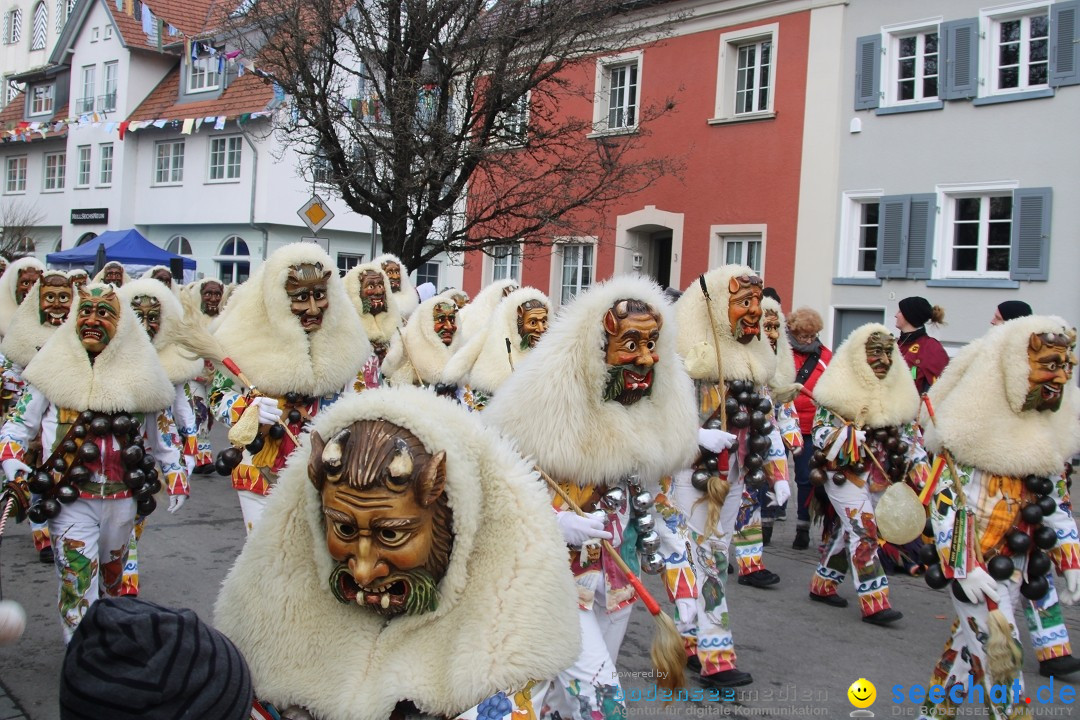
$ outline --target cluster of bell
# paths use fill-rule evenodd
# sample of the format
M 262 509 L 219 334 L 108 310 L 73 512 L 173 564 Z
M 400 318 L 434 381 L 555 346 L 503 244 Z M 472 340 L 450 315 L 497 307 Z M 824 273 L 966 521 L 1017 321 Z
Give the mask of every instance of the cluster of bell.
M 877 456 L 883 456 L 882 464 L 888 475 L 891 482 L 901 482 L 906 474 L 909 444 L 902 440 L 898 425 L 867 430 L 867 443 L 869 450 Z M 817 450 L 812 455 L 809 461 L 810 469 L 808 479 L 812 485 L 823 486 L 830 478 L 826 472 L 827 458 L 823 451 Z M 844 470 L 860 475 L 866 472 L 871 461 L 861 459 L 846 465 L 831 476 L 835 485 L 842 485 L 848 480 Z M 882 448 L 885 452 L 879 453 Z
M 642 571 L 649 574 L 658 574 L 665 568 L 665 562 L 659 551 L 660 539 L 655 529 L 655 522 L 650 512 L 654 502 L 652 494 L 642 488 L 639 476 L 628 476 L 626 482 L 631 494 L 629 507 L 631 521 L 635 523 L 637 531 L 637 550 Z M 613 487 L 600 500 L 601 505 L 607 512 L 617 512 L 626 502 L 626 492 L 620 487 Z
M 1023 507 L 1020 513 L 1021 522 L 1026 530 L 1015 527 L 1005 534 L 1005 549 L 987 562 L 987 573 L 997 581 L 1004 581 L 1012 577 L 1015 570 L 1015 564 L 1012 557 L 1027 555 L 1026 578 L 1021 584 L 1020 591 L 1027 599 L 1036 600 L 1043 598 L 1049 590 L 1048 574 L 1053 564 L 1046 551 L 1055 547 L 1057 543 L 1056 531 L 1042 523 L 1043 519 L 1057 510 L 1057 503 L 1051 495 L 1055 486 L 1050 478 L 1030 475 L 1024 478 L 1024 487 L 1037 498 Z M 925 577 L 928 585 L 934 589 L 944 588 L 950 582 L 940 567 L 940 559 L 935 547 L 927 545 L 921 549 L 920 558 L 928 567 Z M 953 595 L 963 602 L 971 602 L 955 582 L 952 588 Z
M 737 434 L 740 430 L 749 429 L 749 438 L 743 464 L 745 471 L 744 481 L 748 487 L 762 488 L 768 481 L 764 468 L 765 462 L 771 444 L 770 436 L 775 428 L 772 417 L 773 405 L 768 396 L 758 393 L 752 381 L 734 380 L 728 382 L 725 409 L 728 428 L 723 428 L 719 419 L 712 419 L 705 424 L 706 429 L 722 429 Z M 708 478 L 719 469 L 715 453 L 703 453 L 704 469 L 695 471 L 691 476 L 691 481 L 695 488 L 703 491 L 707 488 Z
M 222 476 L 229 476 L 242 460 L 243 455 L 240 449 L 236 447 L 228 447 L 220 452 L 215 460 L 215 471 Z M 262 450 L 267 436 L 272 439 L 279 440 L 285 436 L 285 427 L 280 423 L 276 423 L 267 427 L 264 435 L 262 429 L 246 447 L 252 457 Z M 296 407 L 292 407 L 283 420 L 291 426 L 300 425 L 303 420 L 303 415 Z M 298 393 L 290 392 L 285 394 L 284 398 L 287 404 L 291 406 L 301 403 L 309 403 L 311 399 Z
M 143 516 L 149 515 L 157 507 L 153 495 L 162 488 L 156 470 L 156 460 L 144 449 L 140 423 L 136 417 L 124 413 L 106 414 L 87 410 L 79 415 L 69 437 L 62 441 L 50 466 L 40 468 L 32 473 L 28 481 L 29 490 L 42 498 L 28 509 L 28 516 L 33 522 L 42 523 L 57 516 L 61 510 L 61 505 L 70 503 L 79 498 L 79 484 L 92 478 L 93 473 L 86 465 L 100 461 L 101 452 L 95 440 L 113 434 L 121 448 L 120 457 L 125 469 L 123 482 L 132 492 L 137 502 L 137 513 Z

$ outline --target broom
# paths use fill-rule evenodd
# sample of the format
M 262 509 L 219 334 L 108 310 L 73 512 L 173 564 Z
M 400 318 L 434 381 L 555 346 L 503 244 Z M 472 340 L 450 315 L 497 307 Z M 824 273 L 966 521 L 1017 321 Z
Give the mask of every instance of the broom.
M 620 555 L 607 540 L 602 540 L 604 549 L 624 574 L 656 622 L 650 656 L 652 662 L 657 671 L 658 686 L 670 690 L 684 686 L 685 682 L 684 672 L 687 658 L 682 638 L 670 617 L 662 611 L 658 602 L 644 586 L 640 579 L 632 572 Z M 586 515 L 566 492 L 547 474 L 537 468 L 540 475 L 574 512 L 581 516 Z
M 986 646 L 987 657 L 990 672 L 995 681 L 1006 685 L 1015 675 L 1022 663 L 1022 651 L 1018 643 L 1013 641 L 1010 625 L 1008 619 L 995 602 L 987 597 L 986 602 L 988 610 L 988 628 L 989 636 Z M 941 453 L 954 480 L 953 485 L 956 500 L 962 507 L 967 505 L 961 479 L 955 467 L 953 459 L 948 450 L 942 447 Z M 977 524 L 974 527 L 974 539 L 973 548 L 976 560 L 980 566 L 985 566 Z M 937 426 L 936 414 L 927 395 L 923 394 L 921 397 L 932 423 Z

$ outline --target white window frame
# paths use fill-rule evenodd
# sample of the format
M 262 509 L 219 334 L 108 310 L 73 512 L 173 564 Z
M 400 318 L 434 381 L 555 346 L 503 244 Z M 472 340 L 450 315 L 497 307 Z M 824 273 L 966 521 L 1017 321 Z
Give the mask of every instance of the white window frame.
M 935 187 L 938 197 L 937 204 L 940 209 L 938 225 L 935 229 L 935 237 L 940 238 L 940 242 L 935 241 L 933 278 L 938 279 L 1009 279 L 1011 271 L 956 271 L 952 270 L 953 227 L 956 211 L 956 199 L 978 196 L 986 198 L 992 195 L 1007 195 L 1012 197 L 1013 191 L 1019 187 L 1019 183 L 1015 181 L 991 181 L 982 183 L 940 184 Z M 979 246 L 980 267 L 985 264 L 986 237 L 980 228 Z M 988 203 L 983 203 L 982 208 L 988 207 Z M 1010 268 L 1013 261 L 1010 253 Z
M 841 235 L 837 260 L 837 277 L 850 278 L 877 278 L 875 262 L 875 270 L 865 271 L 859 269 L 859 252 L 861 239 L 862 213 L 862 206 L 869 203 L 878 203 L 879 209 L 878 253 L 881 251 L 880 210 L 880 201 L 885 194 L 883 189 L 871 189 L 867 190 L 845 191 L 842 196 L 840 225 Z
M 181 255 L 190 257 L 193 254 L 190 242 L 187 237 L 179 234 L 171 237 L 167 242 L 165 248 L 167 251 L 177 255 Z M 187 252 L 183 252 L 185 243 L 187 246 Z M 176 249 L 172 249 L 175 242 Z
M 339 252 L 336 255 L 336 265 L 340 276 L 344 276 L 353 268 L 364 263 L 365 254 L 361 253 Z
M 214 56 L 206 56 L 191 61 L 187 69 L 186 93 L 193 94 L 214 91 L 220 88 L 221 79 L 218 73 L 218 58 Z
M 708 268 L 712 269 L 725 265 L 725 241 L 741 237 L 745 239 L 761 240 L 761 260 L 762 272 L 765 271 L 767 259 L 767 246 L 768 224 L 732 224 L 730 225 L 710 225 L 709 230 L 709 243 Z
M 66 181 L 66 151 L 45 153 L 43 159 L 43 188 L 42 192 L 60 192 L 65 189 Z
M 595 69 L 595 91 L 593 107 L 593 131 L 588 137 L 595 137 L 614 134 L 626 134 L 636 132 L 640 120 L 641 100 L 641 90 L 643 78 L 643 51 L 638 50 L 597 59 Z M 609 126 L 609 119 L 611 84 L 611 71 L 633 65 L 637 66 L 637 76 L 634 92 L 633 105 L 634 123 L 613 127 Z
M 4 194 L 25 194 L 26 188 L 28 170 L 28 155 L 18 155 L 16 156 L 10 156 L 6 158 L 4 169 Z
M 979 16 L 979 97 L 1000 96 L 1049 89 L 1049 82 L 1031 85 L 1027 84 L 1029 66 L 1027 62 L 1030 43 L 1021 41 L 1021 59 L 1019 67 L 1019 85 L 1015 88 L 998 88 L 998 41 L 1001 22 L 1043 14 L 1049 16 L 1052 2 L 1045 0 L 1034 1 L 1018 2 L 981 10 Z M 1047 80 L 1049 80 L 1049 64 L 1047 60 Z M 1049 35 L 1046 40 L 1049 44 Z
M 91 29 L 90 43 L 95 43 L 99 41 L 100 37 L 100 28 L 96 26 Z
M 55 83 L 34 85 L 30 90 L 30 95 L 28 111 L 28 116 L 51 115 L 54 113 L 55 103 L 55 95 L 56 87 Z M 37 106 L 41 100 L 40 107 Z
M 431 265 L 435 265 L 435 282 L 433 283 L 438 290 L 440 279 L 442 276 L 442 262 L 434 260 L 429 260 L 422 264 L 421 268 L 418 268 L 415 273 L 415 285 L 418 286 L 426 282 L 430 282 L 430 280 L 422 279 L 422 277 L 426 278 L 428 274 L 426 272 L 421 275 L 422 271 Z
M 92 65 L 82 66 L 81 70 L 82 74 L 81 89 L 81 95 L 76 101 L 76 114 L 93 113 L 95 105 L 96 73 L 97 65 Z
M 33 7 L 31 19 L 32 24 L 31 31 L 31 51 L 45 50 L 48 40 L 48 7 L 45 0 L 39 0 Z
M 765 248 L 765 240 L 762 235 L 755 233 L 727 233 L 719 236 L 720 249 L 721 255 L 724 259 L 724 264 L 731 264 L 750 266 L 759 277 L 764 276 Z M 748 257 L 751 242 L 760 244 L 759 253 L 759 266 L 755 268 Z M 729 258 L 729 248 L 736 246 L 739 248 L 737 258 Z
M 231 183 L 240 181 L 243 142 L 241 135 L 233 135 L 229 136 L 211 137 L 208 147 L 207 183 Z M 220 163 L 215 159 L 215 155 L 220 156 Z M 216 172 L 220 173 L 218 177 L 214 176 Z M 214 149 L 220 145 L 220 150 Z
M 110 40 L 113 35 L 113 28 L 110 22 L 103 27 L 102 40 Z
M 898 24 L 887 25 L 882 28 L 882 47 L 884 51 L 881 67 L 882 107 L 900 107 L 940 101 L 945 73 L 941 28 L 944 17 L 934 17 Z M 916 55 L 915 94 L 914 98 L 900 101 L 898 92 L 900 51 L 900 40 L 917 34 L 919 49 Z M 934 96 L 923 95 L 923 81 L 925 77 L 925 42 L 923 36 L 934 31 L 938 36 L 938 94 Z
M 219 248 L 219 252 L 213 258 L 217 267 L 217 278 L 224 283 L 237 283 L 240 272 L 239 265 L 246 263 L 248 267 L 247 274 L 249 278 L 252 271 L 251 262 L 250 247 L 241 235 L 232 234 L 226 237 Z M 244 243 L 248 251 L 247 255 L 232 254 L 228 255 L 223 254 L 225 247 L 230 241 L 234 241 L 234 249 L 236 241 Z M 231 264 L 231 279 L 226 279 L 221 276 L 226 264 Z
M 549 280 L 549 287 L 553 290 L 550 294 L 550 299 L 554 307 L 562 306 L 563 282 L 563 270 L 566 251 L 568 247 L 590 246 L 592 253 L 590 282 L 583 286 L 579 278 L 577 285 L 580 293 L 599 282 L 597 278 L 598 244 L 598 238 L 593 236 L 580 236 L 578 237 L 555 237 L 551 255 L 551 264 Z M 583 265 L 579 262 L 579 268 Z
M 17 44 L 21 40 L 22 12 L 21 8 L 13 8 L 4 14 L 3 37 L 3 43 L 9 45 Z
M 111 61 L 103 63 L 103 94 L 97 104 L 99 109 L 103 112 L 110 112 L 116 110 L 117 104 L 119 65 L 118 61 Z
M 5 106 L 17 97 L 21 90 L 18 82 L 6 78 L 4 79 L 5 85 L 5 95 L 3 105 Z
M 714 101 L 714 117 L 708 121 L 712 124 L 764 119 L 775 117 L 775 97 L 778 57 L 779 23 L 770 23 L 724 33 L 720 35 L 718 59 L 716 95 Z M 740 113 L 736 111 L 736 95 L 738 84 L 739 48 L 752 43 L 760 43 L 767 40 L 771 43 L 768 87 L 769 93 L 766 106 L 751 112 Z
M 92 151 L 90 145 L 77 146 L 76 159 L 76 188 L 86 188 L 90 186 Z
M 485 286 L 498 280 L 513 279 L 520 284 L 521 278 L 523 246 L 519 243 L 508 243 L 490 247 L 484 257 L 483 277 Z M 496 277 L 499 268 L 505 268 L 509 272 L 501 277 Z
M 99 143 L 99 162 L 98 187 L 110 187 L 113 182 L 113 176 L 115 153 L 114 143 Z
M 174 186 L 183 184 L 185 145 L 185 140 L 171 139 L 156 142 L 154 146 L 154 159 L 153 186 Z

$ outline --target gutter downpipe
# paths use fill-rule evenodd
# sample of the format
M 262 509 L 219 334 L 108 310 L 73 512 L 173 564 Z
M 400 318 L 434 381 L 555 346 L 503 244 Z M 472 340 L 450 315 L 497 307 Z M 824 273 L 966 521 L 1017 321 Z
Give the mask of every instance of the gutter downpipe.
M 246 129 L 241 126 L 240 131 L 242 136 L 252 151 L 253 162 L 252 167 L 252 178 L 249 211 L 249 215 L 248 226 L 261 232 L 262 238 L 261 260 L 265 261 L 268 254 L 268 232 L 266 228 L 255 223 L 255 212 L 257 181 L 258 163 L 259 154 L 258 150 Z

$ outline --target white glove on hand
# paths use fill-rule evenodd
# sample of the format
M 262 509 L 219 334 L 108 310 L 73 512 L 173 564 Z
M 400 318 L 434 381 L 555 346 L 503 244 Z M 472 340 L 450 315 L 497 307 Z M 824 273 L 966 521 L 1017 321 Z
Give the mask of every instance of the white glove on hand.
M 170 513 L 174 513 L 180 509 L 185 503 L 188 496 L 184 495 L 172 495 L 170 497 L 168 511 Z
M 591 538 L 612 539 L 612 534 L 604 530 L 604 512 L 596 511 L 590 515 L 580 516 L 571 511 L 561 511 L 556 514 L 557 522 L 568 545 L 573 546 L 580 546 Z
M 996 603 L 999 601 L 998 586 L 997 582 L 982 567 L 976 567 L 969 572 L 967 578 L 955 580 L 972 603 L 981 603 L 988 599 Z
M 2 468 L 5 475 L 9 480 L 14 480 L 17 474 L 21 473 L 27 475 L 31 474 L 31 468 L 20 460 L 10 458 L 2 462 Z
M 790 498 L 791 494 L 790 487 L 786 479 L 777 482 L 773 485 L 772 492 L 766 493 L 766 497 L 770 500 L 769 507 L 778 507 L 783 506 L 786 501 Z
M 278 422 L 282 416 L 283 412 L 278 406 L 276 399 L 264 396 L 253 397 L 251 405 L 257 409 L 260 424 L 267 425 L 272 425 Z
M 682 629 L 696 628 L 697 602 L 695 598 L 680 598 L 675 600 L 675 604 L 677 609 L 677 625 Z
M 1063 573 L 1067 588 L 1065 592 L 1059 592 L 1059 596 L 1063 604 L 1068 605 L 1073 605 L 1080 602 L 1080 569 L 1065 569 Z
M 700 428 L 698 432 L 699 445 L 714 453 L 719 453 L 726 449 L 731 448 L 737 440 L 737 436 L 719 429 L 710 429 Z

